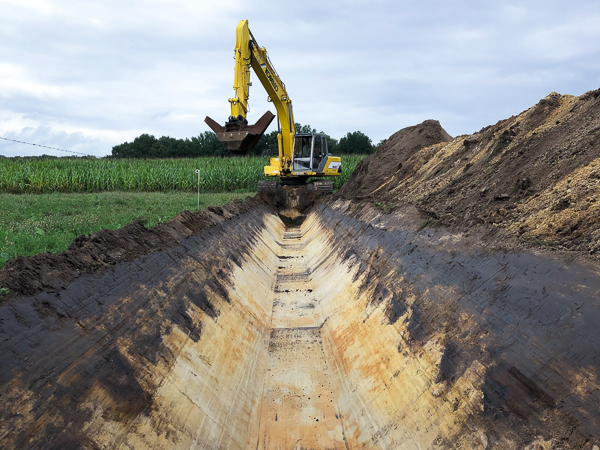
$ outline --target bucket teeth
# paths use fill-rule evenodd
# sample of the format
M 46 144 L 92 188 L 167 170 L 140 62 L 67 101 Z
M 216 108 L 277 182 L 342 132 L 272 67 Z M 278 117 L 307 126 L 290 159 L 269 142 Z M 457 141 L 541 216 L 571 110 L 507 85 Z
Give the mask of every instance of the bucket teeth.
M 231 121 L 222 126 L 208 116 L 205 118 L 205 122 L 215 133 L 219 141 L 231 152 L 237 154 L 247 154 L 252 150 L 272 121 L 276 116 L 268 110 L 253 126 L 246 123 L 237 121 Z

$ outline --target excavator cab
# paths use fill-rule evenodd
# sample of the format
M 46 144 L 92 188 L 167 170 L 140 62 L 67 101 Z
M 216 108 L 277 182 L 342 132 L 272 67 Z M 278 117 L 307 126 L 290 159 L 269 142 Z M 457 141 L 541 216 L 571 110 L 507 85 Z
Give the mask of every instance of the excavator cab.
M 323 172 L 322 167 L 320 171 L 321 162 L 327 157 L 327 144 L 325 136 L 321 134 L 310 134 L 304 133 L 302 134 L 296 134 L 294 138 L 294 146 L 292 170 L 300 172 L 308 171 L 313 172 Z

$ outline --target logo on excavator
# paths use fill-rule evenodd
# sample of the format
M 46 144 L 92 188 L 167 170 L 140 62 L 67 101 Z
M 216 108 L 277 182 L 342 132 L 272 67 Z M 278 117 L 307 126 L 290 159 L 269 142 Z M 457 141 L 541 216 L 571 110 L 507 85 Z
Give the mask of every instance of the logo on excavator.
M 276 92 L 277 90 L 278 92 L 278 87 L 269 70 L 265 68 L 265 74 L 271 83 Z

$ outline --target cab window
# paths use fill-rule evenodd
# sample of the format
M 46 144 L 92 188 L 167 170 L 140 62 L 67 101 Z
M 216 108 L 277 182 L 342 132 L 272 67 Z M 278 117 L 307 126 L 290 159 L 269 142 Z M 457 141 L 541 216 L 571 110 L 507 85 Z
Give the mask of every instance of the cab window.
M 294 147 L 294 158 L 309 158 L 311 150 L 311 136 L 305 136 L 303 137 L 296 137 Z
M 294 149 L 293 170 L 303 170 L 310 169 L 311 143 L 311 136 L 296 136 L 294 143 Z
M 322 157 L 322 137 L 321 135 L 317 135 L 315 136 L 314 137 L 314 147 L 312 164 L 312 168 L 316 170 L 318 167 L 321 161 Z

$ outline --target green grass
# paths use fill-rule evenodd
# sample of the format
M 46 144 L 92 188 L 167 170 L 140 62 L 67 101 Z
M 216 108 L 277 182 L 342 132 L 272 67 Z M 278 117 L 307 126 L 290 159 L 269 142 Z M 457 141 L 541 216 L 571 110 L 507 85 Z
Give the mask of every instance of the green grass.
M 417 232 L 419 232 L 426 228 L 435 228 L 441 225 L 441 220 L 432 218 L 428 218 L 420 223 L 417 229 Z
M 159 192 L 182 191 L 192 192 L 198 189 L 198 176 L 194 170 L 200 169 L 200 192 L 209 192 L 256 191 L 257 180 L 264 179 L 263 168 L 270 161 L 263 157 L 236 157 L 226 158 L 210 157 L 193 159 L 105 159 L 83 158 L 0 158 L 0 192 L 14 193 L 85 192 L 120 191 L 146 191 Z M 334 189 L 339 189 L 349 177 L 356 165 L 366 155 L 348 155 L 342 157 L 343 167 L 343 175 L 334 178 Z
M 65 250 L 74 238 L 80 235 L 92 233 L 103 228 L 116 229 L 134 221 L 140 221 L 148 227 L 170 220 L 177 214 L 186 209 L 194 211 L 197 209 L 197 195 L 192 193 L 171 192 L 167 193 L 106 192 L 102 193 L 68 194 L 60 193 L 34 195 L 22 194 L 0 194 L 0 267 L 4 266 L 7 261 L 20 255 L 27 256 L 43 252 L 59 253 Z M 220 206 L 236 198 L 244 198 L 253 193 L 215 193 L 200 195 L 200 210 L 212 205 Z
M 20 255 L 27 256 L 43 252 L 57 253 L 65 250 L 74 238 L 82 234 L 90 234 L 103 228 L 116 229 L 134 221 L 140 221 L 148 227 L 167 221 L 183 210 L 196 210 L 197 204 L 198 175 L 194 171 L 200 168 L 201 209 L 211 205 L 222 205 L 235 198 L 244 198 L 255 193 L 257 181 L 263 178 L 263 166 L 268 163 L 268 158 L 254 157 L 235 157 L 229 158 L 167 159 L 162 160 L 70 158 L 0 158 L 0 268 L 8 261 Z M 343 175 L 334 179 L 334 189 L 339 189 L 347 181 L 357 163 L 367 155 L 343 155 Z

